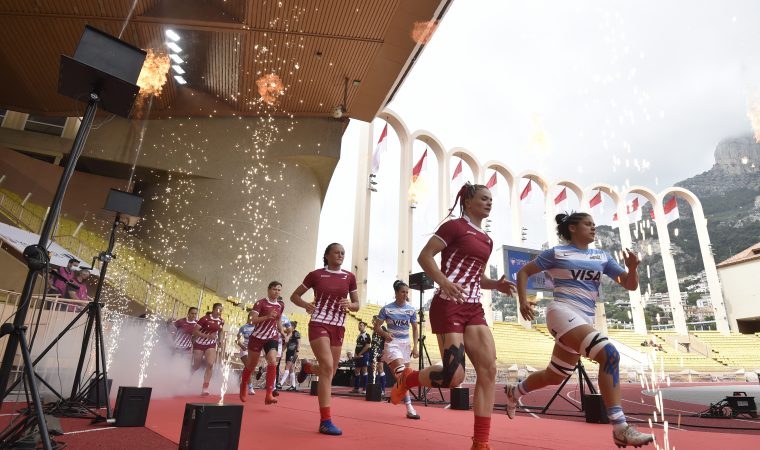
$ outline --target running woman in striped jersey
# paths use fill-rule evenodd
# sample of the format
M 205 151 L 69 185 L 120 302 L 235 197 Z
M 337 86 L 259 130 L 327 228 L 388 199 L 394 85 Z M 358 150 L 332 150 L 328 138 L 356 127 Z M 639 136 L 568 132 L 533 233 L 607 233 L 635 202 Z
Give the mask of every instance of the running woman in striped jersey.
M 374 327 L 374 332 L 384 337 L 383 361 L 388 364 L 395 374 L 401 374 L 410 362 L 411 358 L 419 358 L 418 343 L 419 338 L 415 308 L 408 303 L 409 286 L 402 281 L 396 280 L 393 285 L 395 293 L 395 301 L 382 307 L 378 314 Z M 408 392 L 402 399 L 407 409 L 406 418 L 418 420 L 419 416 L 412 405 L 410 396 Z M 409 329 L 411 325 L 413 337 L 410 343 Z M 387 323 L 387 332 L 382 327 L 383 323 Z
M 458 386 L 465 378 L 465 352 L 473 363 L 477 376 L 474 397 L 474 432 L 472 449 L 490 449 L 489 439 L 491 415 L 493 407 L 496 370 L 496 353 L 494 340 L 486 321 L 484 310 L 480 302 L 481 289 L 497 290 L 510 296 L 516 287 L 504 277 L 494 281 L 484 274 L 493 245 L 492 241 L 481 228 L 482 221 L 489 216 L 492 204 L 492 196 L 487 186 L 467 184 L 460 189 L 451 212 L 459 202 L 461 217 L 443 223 L 421 251 L 418 261 L 423 270 L 439 285 L 432 301 L 429 314 L 432 331 L 437 337 L 443 365 L 436 365 L 419 372 L 407 367 L 398 377 L 398 381 L 391 394 L 391 402 L 397 404 L 404 398 L 409 388 L 419 386 L 449 388 Z M 441 252 L 441 268 L 437 266 L 434 257 Z
M 318 394 L 321 421 L 319 427 L 319 433 L 331 435 L 341 435 L 342 431 L 331 421 L 330 404 L 332 379 L 337 369 L 344 337 L 344 321 L 347 310 L 359 311 L 359 304 L 355 274 L 341 269 L 345 254 L 343 246 L 337 243 L 332 243 L 326 249 L 323 256 L 324 268 L 310 272 L 291 296 L 291 301 L 298 306 L 304 308 L 311 316 L 308 331 L 308 337 L 312 349 L 317 360 L 317 364 L 303 363 L 298 376 L 298 384 L 302 383 L 308 374 L 319 375 Z M 313 289 L 315 300 L 312 304 L 301 298 L 309 289 Z
M 205 364 L 204 378 L 201 396 L 209 396 L 209 385 L 212 375 L 213 367 L 217 358 L 217 345 L 222 355 L 224 348 L 224 321 L 221 317 L 223 307 L 221 303 L 215 303 L 212 307 L 212 311 L 208 313 L 197 322 L 193 330 L 193 351 L 192 374 Z
M 247 388 L 253 370 L 256 366 L 263 348 L 267 364 L 266 375 L 266 389 L 265 404 L 276 404 L 277 400 L 273 394 L 277 380 L 276 367 L 276 361 L 278 350 L 279 336 L 283 331 L 280 317 L 284 310 L 284 303 L 278 299 L 283 285 L 277 281 L 269 282 L 267 297 L 257 301 L 250 313 L 251 318 L 250 323 L 256 327 L 249 337 L 248 346 L 248 359 L 242 375 L 239 394 L 241 401 L 246 402 Z
M 654 435 L 639 432 L 628 424 L 622 409 L 619 376 L 619 354 L 615 347 L 604 334 L 593 327 L 602 274 L 610 277 L 627 290 L 638 289 L 639 278 L 637 272 L 639 261 L 636 254 L 626 249 L 624 260 L 627 271 L 618 264 L 605 251 L 589 248 L 595 239 L 595 223 L 589 214 L 576 212 L 571 214 L 558 214 L 555 218 L 558 236 L 569 244 L 561 245 L 540 253 L 537 258 L 524 266 L 517 274 L 518 294 L 522 318 L 533 321 L 535 313 L 527 298 L 528 277 L 545 270 L 554 281 L 554 300 L 547 308 L 546 325 L 556 340 L 550 362 L 546 369 L 532 373 L 529 377 L 517 385 L 509 384 L 505 387 L 507 398 L 507 413 L 510 419 L 514 417 L 519 398 L 523 395 L 546 386 L 559 384 L 573 373 L 581 354 L 599 363 L 599 386 L 613 430 L 613 441 L 619 447 L 630 445 L 637 447 L 654 442 Z

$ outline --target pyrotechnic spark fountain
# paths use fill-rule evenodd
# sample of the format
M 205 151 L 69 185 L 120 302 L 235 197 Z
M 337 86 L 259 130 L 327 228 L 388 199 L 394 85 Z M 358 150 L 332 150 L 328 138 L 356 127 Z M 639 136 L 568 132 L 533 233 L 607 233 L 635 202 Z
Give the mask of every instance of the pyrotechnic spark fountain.
M 423 45 L 427 44 L 431 39 L 437 28 L 438 24 L 434 19 L 430 21 L 423 21 L 415 22 L 412 29 L 411 34 L 412 39 L 417 43 Z
M 748 111 L 747 113 L 754 133 L 754 137 L 757 143 L 760 143 L 760 92 L 756 92 L 750 99 L 748 103 Z
M 273 73 L 269 73 L 262 76 L 255 81 L 258 88 L 259 95 L 261 96 L 262 101 L 270 105 L 276 105 L 278 97 L 284 95 L 285 91 L 285 88 L 279 76 Z
M 236 346 L 235 341 L 236 335 L 234 326 L 230 326 L 225 334 L 225 343 L 223 347 L 226 350 L 222 357 L 221 371 L 222 375 L 222 383 L 220 391 L 220 399 L 218 403 L 220 405 L 224 405 L 224 398 L 227 390 L 232 359 L 235 352 L 233 350 Z

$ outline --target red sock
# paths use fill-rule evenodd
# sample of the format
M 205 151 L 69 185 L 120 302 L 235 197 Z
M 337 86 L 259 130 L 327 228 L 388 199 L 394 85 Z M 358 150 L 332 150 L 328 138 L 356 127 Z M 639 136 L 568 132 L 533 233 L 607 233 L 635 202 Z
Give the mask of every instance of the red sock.
M 311 363 L 305 362 L 303 366 L 303 369 L 306 374 L 314 374 L 313 370 L 313 366 Z
M 420 372 L 419 371 L 415 371 L 406 376 L 405 382 L 406 388 L 410 388 L 420 386 L 419 376 Z
M 329 406 L 327 407 L 320 407 L 320 411 L 321 421 L 330 420 L 331 418 L 330 408 Z
M 272 365 L 268 365 L 266 373 L 266 390 L 271 391 L 274 389 L 276 380 L 276 366 Z
M 208 382 L 204 382 L 202 386 L 203 386 L 203 389 L 208 389 L 209 385 L 209 383 Z
M 249 383 L 251 377 L 252 371 L 252 370 L 246 367 L 243 371 L 242 374 L 241 380 L 241 384 L 246 385 Z
M 488 443 L 490 434 L 491 417 L 474 416 L 474 432 L 473 441 L 481 443 Z

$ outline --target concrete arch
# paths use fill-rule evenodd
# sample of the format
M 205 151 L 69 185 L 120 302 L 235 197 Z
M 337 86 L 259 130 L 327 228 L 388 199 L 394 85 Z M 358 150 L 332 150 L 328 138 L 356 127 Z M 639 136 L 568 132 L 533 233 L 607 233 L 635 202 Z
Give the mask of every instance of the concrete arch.
M 550 195 L 553 187 L 562 186 L 570 189 L 577 197 L 581 206 L 584 204 L 584 191 L 575 183 L 568 180 L 560 180 L 548 185 L 545 191 L 545 218 L 547 230 L 547 241 L 550 247 L 558 245 L 559 239 L 555 231 L 556 227 L 556 223 L 554 219 L 554 214 L 549 213 L 554 211 L 554 199 L 552 195 Z
M 660 246 L 660 251 L 666 278 L 666 282 L 670 304 L 673 316 L 673 320 L 676 332 L 682 335 L 688 334 L 684 311 L 681 299 L 676 268 L 672 254 L 670 250 L 671 244 L 666 222 L 664 216 L 663 207 L 659 196 L 649 189 L 641 186 L 634 186 L 623 192 L 623 198 L 627 198 L 628 194 L 637 194 L 642 196 L 648 200 L 652 205 L 655 216 L 654 220 Z
M 509 189 L 509 198 L 511 209 L 510 213 L 511 227 L 511 245 L 520 245 L 521 233 L 520 235 L 521 224 L 519 210 L 519 205 L 515 201 L 515 192 L 519 192 L 519 180 L 514 172 L 500 161 L 490 160 L 483 165 L 483 171 L 484 173 L 491 169 L 502 175 L 506 181 Z M 516 200 L 519 202 L 519 193 Z
M 692 192 L 686 189 L 678 187 L 671 187 L 662 191 L 658 196 L 659 203 L 664 206 L 665 202 L 665 197 L 670 194 L 687 201 L 691 208 L 697 233 L 701 256 L 703 261 L 709 291 L 715 317 L 717 330 L 723 334 L 729 334 L 730 330 L 724 301 L 715 263 L 711 249 L 711 245 L 705 217 L 700 201 Z M 664 220 L 664 211 L 655 211 L 655 219 L 661 214 Z
M 520 188 L 519 180 L 526 178 L 535 183 L 540 189 L 544 196 L 544 214 L 546 230 L 547 240 L 550 246 L 556 245 L 558 241 L 554 232 L 554 222 L 553 217 L 550 218 L 548 212 L 552 209 L 547 207 L 549 199 L 549 189 L 550 183 L 544 179 L 541 175 L 533 171 L 525 171 L 519 174 L 517 183 L 512 195 L 513 205 L 519 206 L 512 208 L 512 213 L 517 214 L 519 223 L 518 230 L 522 229 L 522 205 L 519 197 L 522 192 Z
M 392 126 L 398 135 L 400 144 L 399 193 L 399 213 L 397 263 L 397 279 L 407 281 L 411 270 L 411 244 L 412 210 L 408 198 L 413 165 L 412 146 L 412 139 L 408 128 L 399 115 L 390 109 L 386 108 L 376 117 L 383 119 Z
M 586 191 L 586 198 L 590 201 L 592 197 L 591 192 L 598 191 L 602 192 L 609 196 L 613 201 L 618 218 L 618 232 L 622 248 L 632 248 L 632 243 L 626 206 L 624 199 L 611 185 L 602 183 L 596 183 L 587 187 Z M 631 306 L 631 316 L 633 323 L 635 332 L 641 334 L 646 334 L 647 332 L 644 311 L 644 306 L 639 288 L 632 291 L 628 291 L 629 299 Z M 584 200 L 584 207 L 589 208 L 588 202 Z
M 446 217 L 447 207 L 447 203 L 450 196 L 450 183 L 448 178 L 449 168 L 449 161 L 445 147 L 439 139 L 432 133 L 426 130 L 418 130 L 411 134 L 411 141 L 419 140 L 427 145 L 436 157 L 438 164 L 437 179 L 437 183 L 439 195 L 438 202 L 438 213 L 439 217 Z
M 551 187 L 561 186 L 565 187 L 572 191 L 578 199 L 582 211 L 585 200 L 585 192 L 580 186 L 573 182 L 568 180 L 560 180 L 552 184 L 547 192 L 551 192 Z

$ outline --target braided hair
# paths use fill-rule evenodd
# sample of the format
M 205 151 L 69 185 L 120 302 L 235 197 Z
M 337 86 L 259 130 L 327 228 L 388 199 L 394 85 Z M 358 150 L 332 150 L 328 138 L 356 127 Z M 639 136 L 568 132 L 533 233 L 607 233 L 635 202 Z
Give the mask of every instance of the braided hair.
M 572 237 L 569 229 L 570 225 L 576 225 L 587 217 L 591 217 L 588 213 L 580 212 L 571 212 L 570 214 L 564 213 L 557 214 L 554 221 L 558 224 L 556 228 L 558 237 L 570 243 Z
M 488 189 L 487 186 L 479 184 L 473 184 L 466 182 L 459 190 L 452 206 L 448 212 L 450 216 L 456 207 L 458 203 L 459 205 L 460 216 L 464 216 L 465 200 L 474 198 L 477 192 L 482 189 Z

